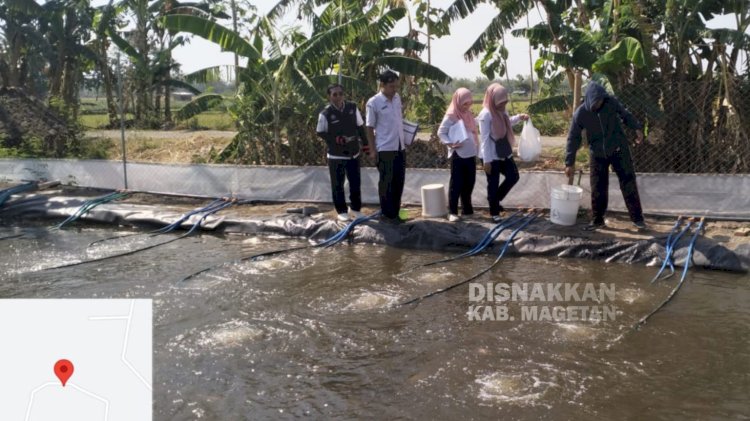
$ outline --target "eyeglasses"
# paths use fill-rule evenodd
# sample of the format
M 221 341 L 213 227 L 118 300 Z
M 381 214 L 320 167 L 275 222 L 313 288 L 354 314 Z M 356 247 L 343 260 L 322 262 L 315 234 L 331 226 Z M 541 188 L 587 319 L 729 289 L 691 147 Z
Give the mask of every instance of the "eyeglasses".
M 343 96 L 344 94 L 344 93 L 339 91 L 335 91 L 330 94 L 330 95 L 334 97 Z

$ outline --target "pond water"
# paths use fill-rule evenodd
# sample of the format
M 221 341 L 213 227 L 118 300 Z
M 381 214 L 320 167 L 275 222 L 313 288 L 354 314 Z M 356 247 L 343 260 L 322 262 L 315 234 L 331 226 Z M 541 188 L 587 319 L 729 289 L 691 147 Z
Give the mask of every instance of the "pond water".
M 466 278 L 491 264 L 495 256 L 486 255 L 411 271 L 414 266 L 448 256 L 444 253 L 397 249 L 369 244 L 344 244 L 328 249 L 307 249 L 250 262 L 229 264 L 182 282 L 182 277 L 205 267 L 265 250 L 309 244 L 303 239 L 206 235 L 187 238 L 134 255 L 56 270 L 41 269 L 126 250 L 168 238 L 137 236 L 104 242 L 85 251 L 88 243 L 123 232 L 93 226 L 52 232 L 36 225 L 0 225 L 0 237 L 24 233 L 23 237 L 0 241 L 0 298 L 154 298 L 154 419 L 254 419 L 308 417 L 319 419 L 679 419 L 742 418 L 750 415 L 750 278 L 746 275 L 692 270 L 679 295 L 637 332 L 630 327 L 667 297 L 679 276 L 650 286 L 656 268 L 568 259 L 507 256 L 475 284 L 462 286 L 401 308 L 398 304 Z M 528 316 L 528 310 L 572 305 L 612 309 L 597 321 Z M 542 289 L 548 302 L 525 298 L 499 303 L 476 296 L 489 282 L 511 290 L 513 285 Z M 594 301 L 581 299 L 586 285 L 598 288 L 602 283 L 608 288 Z M 565 296 L 565 288 L 578 283 L 578 296 Z M 493 317 L 489 317 L 475 306 L 491 306 Z M 558 285 L 563 300 L 546 287 Z

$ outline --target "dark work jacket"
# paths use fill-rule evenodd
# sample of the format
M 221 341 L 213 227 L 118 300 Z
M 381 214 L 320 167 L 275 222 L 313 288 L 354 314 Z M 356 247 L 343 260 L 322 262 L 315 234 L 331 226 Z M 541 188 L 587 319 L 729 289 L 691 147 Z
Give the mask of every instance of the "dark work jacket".
M 339 110 L 331 104 L 328 104 L 321 113 L 326 118 L 328 131 L 317 134 L 326 142 L 328 154 L 333 156 L 350 157 L 356 156 L 360 150 L 360 146 L 359 139 L 364 146 L 367 142 L 363 128 L 357 126 L 356 111 L 356 103 L 345 101 L 343 109 Z M 353 139 L 340 146 L 336 141 L 336 136 L 342 136 Z
M 591 156 L 598 158 L 610 158 L 616 150 L 628 148 L 628 141 L 622 127 L 622 123 L 633 129 L 642 129 L 642 124 L 614 97 L 609 95 L 601 85 L 591 82 L 587 89 L 583 104 L 574 113 L 567 140 L 565 166 L 572 166 L 575 161 L 575 156 L 581 142 L 581 131 L 586 129 Z M 603 105 L 596 111 L 592 111 L 592 105 L 599 98 L 603 98 Z

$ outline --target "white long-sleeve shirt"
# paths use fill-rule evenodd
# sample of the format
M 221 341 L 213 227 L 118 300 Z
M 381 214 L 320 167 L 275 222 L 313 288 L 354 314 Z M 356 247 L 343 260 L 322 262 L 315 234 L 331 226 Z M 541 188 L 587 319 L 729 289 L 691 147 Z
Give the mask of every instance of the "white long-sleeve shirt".
M 506 157 L 498 157 L 495 148 L 494 141 L 490 138 L 492 115 L 489 110 L 484 107 L 477 117 L 477 121 L 479 122 L 480 140 L 480 148 L 479 155 L 483 162 L 489 162 L 497 160 L 504 160 L 513 155 L 512 154 Z M 511 127 L 521 121 L 521 116 L 519 115 L 509 116 Z
M 453 153 L 456 152 L 460 158 L 469 158 L 477 156 L 478 152 L 478 146 L 472 133 L 467 130 L 467 131 L 469 137 L 461 142 L 460 147 L 455 149 L 448 147 L 448 158 L 452 157 Z M 453 144 L 448 135 L 451 127 L 459 122 L 455 121 L 446 116 L 442 121 L 437 133 L 438 136 L 443 144 Z

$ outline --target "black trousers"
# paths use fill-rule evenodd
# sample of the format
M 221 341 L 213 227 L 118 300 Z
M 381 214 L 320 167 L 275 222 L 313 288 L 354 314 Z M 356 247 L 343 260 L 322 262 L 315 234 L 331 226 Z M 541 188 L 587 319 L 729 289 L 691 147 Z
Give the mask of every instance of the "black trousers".
M 397 219 L 401 204 L 401 197 L 403 192 L 405 179 L 405 152 L 403 151 L 390 151 L 378 152 L 378 161 L 377 165 L 379 173 L 378 191 L 382 215 L 388 218 Z
M 330 176 L 333 201 L 337 213 L 345 213 L 348 211 L 345 199 L 344 184 L 346 178 L 349 182 L 351 209 L 355 211 L 360 211 L 361 207 L 361 182 L 359 158 L 353 159 L 329 159 L 328 162 Z
M 592 210 L 594 223 L 603 223 L 608 204 L 609 170 L 610 164 L 618 178 L 622 194 L 632 222 L 643 221 L 642 209 L 636 182 L 636 177 L 629 149 L 625 148 L 618 148 L 611 157 L 598 158 L 594 157 L 591 161 L 590 168 L 590 178 Z
M 475 157 L 462 158 L 455 151 L 451 158 L 451 176 L 449 184 L 449 209 L 451 214 L 457 215 L 459 198 L 461 199 L 462 210 L 464 215 L 469 215 L 473 214 L 473 208 L 471 198 L 476 179 L 476 162 Z
M 496 160 L 491 162 L 491 173 L 486 175 L 487 179 L 487 194 L 491 216 L 498 216 L 502 208 L 500 203 L 512 188 L 519 180 L 519 173 L 516 165 L 512 157 L 509 157 L 504 160 Z M 501 173 L 504 178 L 502 183 L 499 183 L 499 177 Z

